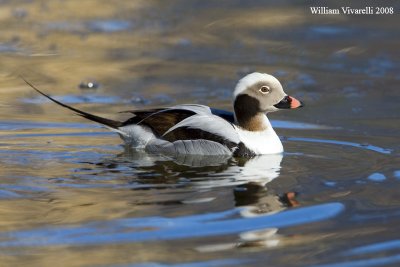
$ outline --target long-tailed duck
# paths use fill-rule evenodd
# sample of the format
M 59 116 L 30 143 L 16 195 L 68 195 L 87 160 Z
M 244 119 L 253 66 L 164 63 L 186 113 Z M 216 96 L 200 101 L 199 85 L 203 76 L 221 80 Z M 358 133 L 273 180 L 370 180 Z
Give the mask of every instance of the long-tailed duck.
M 226 111 L 212 108 L 203 105 L 191 104 L 178 105 L 166 108 L 127 111 L 135 116 L 125 121 L 117 121 L 93 115 L 62 103 L 47 95 L 25 80 L 25 82 L 42 95 L 56 103 L 75 112 L 82 117 L 101 124 L 119 134 L 126 144 L 134 148 L 159 153 L 205 155 L 221 155 L 225 154 L 242 157 L 249 157 L 261 154 L 273 154 L 283 152 L 283 146 L 265 114 L 282 109 L 291 109 L 304 106 L 301 102 L 293 97 L 289 96 L 284 92 L 281 84 L 274 76 L 263 73 L 252 73 L 239 80 L 233 93 L 233 113 Z

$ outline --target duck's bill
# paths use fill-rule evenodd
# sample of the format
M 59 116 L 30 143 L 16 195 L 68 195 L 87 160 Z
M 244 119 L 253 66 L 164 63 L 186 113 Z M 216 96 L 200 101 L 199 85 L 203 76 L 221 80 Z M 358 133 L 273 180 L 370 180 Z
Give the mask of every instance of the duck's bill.
M 278 104 L 274 105 L 276 108 L 283 109 L 292 109 L 302 107 L 305 105 L 300 101 L 293 97 L 289 96 L 285 96 Z

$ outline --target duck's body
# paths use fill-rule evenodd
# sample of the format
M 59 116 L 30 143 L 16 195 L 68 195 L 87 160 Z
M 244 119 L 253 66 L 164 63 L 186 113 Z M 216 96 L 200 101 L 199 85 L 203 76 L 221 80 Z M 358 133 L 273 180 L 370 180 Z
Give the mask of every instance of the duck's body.
M 280 108 L 296 108 L 302 105 L 299 101 L 285 94 L 279 81 L 271 75 L 258 73 L 252 73 L 240 80 L 234 91 L 234 113 L 211 108 L 207 106 L 194 104 L 182 105 L 159 109 L 126 111 L 133 114 L 133 117 L 123 122 L 106 119 L 95 115 L 84 112 L 64 104 L 43 93 L 27 82 L 31 86 L 37 91 L 54 102 L 65 107 L 90 120 L 103 124 L 119 134 L 126 144 L 132 147 L 158 153 L 177 154 L 210 155 L 228 155 L 249 157 L 261 154 L 272 154 L 284 152 L 282 144 L 267 118 L 266 113 L 278 110 Z
M 132 147 L 140 149 L 145 149 L 154 152 L 164 152 L 174 154 L 187 154 L 210 155 L 231 154 L 237 156 L 250 156 L 258 154 L 264 154 L 279 153 L 284 150 L 278 136 L 270 125 L 266 115 L 265 120 L 270 126 L 262 131 L 248 131 L 235 124 L 233 113 L 210 108 L 202 105 L 179 105 L 174 107 L 158 110 L 132 112 L 135 116 L 122 124 L 117 131 L 125 142 Z

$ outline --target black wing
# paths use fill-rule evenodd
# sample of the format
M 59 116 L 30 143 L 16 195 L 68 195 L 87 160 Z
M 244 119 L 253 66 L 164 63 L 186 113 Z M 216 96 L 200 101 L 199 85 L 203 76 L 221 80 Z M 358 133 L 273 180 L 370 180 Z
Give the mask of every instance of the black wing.
M 183 120 L 197 113 L 189 110 L 177 109 L 156 109 L 154 110 L 150 110 L 128 111 L 135 115 L 135 116 L 122 123 L 122 126 L 128 126 L 134 124 L 141 125 L 145 125 L 152 129 L 155 134 L 160 137 L 172 127 Z

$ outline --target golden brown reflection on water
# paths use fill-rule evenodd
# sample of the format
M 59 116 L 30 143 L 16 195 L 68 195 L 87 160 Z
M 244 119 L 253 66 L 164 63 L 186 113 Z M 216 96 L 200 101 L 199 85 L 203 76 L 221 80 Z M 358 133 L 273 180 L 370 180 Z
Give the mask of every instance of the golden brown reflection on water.
M 299 202 L 304 206 L 330 202 L 343 202 L 346 207 L 345 215 L 334 219 L 278 230 L 279 245 L 275 247 L 254 246 L 241 240 L 236 234 L 143 243 L 137 242 L 89 245 L 33 246 L 0 247 L 0 266 L 102 266 L 150 262 L 167 263 L 204 262 L 223 259 L 252 260 L 247 266 L 258 266 L 267 262 L 273 266 L 303 266 L 344 260 L 341 253 L 347 248 L 391 240 L 399 225 L 397 193 L 399 178 L 394 174 L 398 169 L 398 82 L 399 78 L 398 15 L 373 17 L 359 16 L 316 16 L 309 14 L 308 3 L 292 3 L 268 1 L 74 1 L 4 1 L 0 3 L 0 218 L 0 232 L 79 226 L 99 222 L 109 222 L 122 218 L 141 218 L 156 216 L 172 218 L 230 210 L 243 201 L 259 208 L 283 209 L 282 203 L 276 203 L 276 195 L 291 191 L 299 192 Z M 45 91 L 81 109 L 111 118 L 123 118 L 117 111 L 190 102 L 206 104 L 229 109 L 232 89 L 237 79 L 247 72 L 255 70 L 272 73 L 280 77 L 287 91 L 307 103 L 306 109 L 296 112 L 284 112 L 271 115 L 273 119 L 297 121 L 332 126 L 331 130 L 277 129 L 279 135 L 346 141 L 392 149 L 392 154 L 382 154 L 358 148 L 327 144 L 284 141 L 288 154 L 283 157 L 278 178 L 267 185 L 267 189 L 238 199 L 236 184 L 204 188 L 219 177 L 233 180 L 232 167 L 245 163 L 231 162 L 207 168 L 188 168 L 171 161 L 155 161 L 142 155 L 131 156 L 123 152 L 119 138 L 71 113 L 43 100 L 20 79 L 21 75 Z M 203 252 L 198 250 L 216 244 L 234 244 L 232 249 Z M 82 81 L 96 81 L 101 86 L 96 90 L 78 89 Z M 366 178 L 373 173 L 385 174 L 384 182 L 373 182 Z M 340 5 L 334 1 L 327 1 L 332 7 Z M 362 1 L 355 1 L 355 5 L 363 5 Z M 0 235 L 0 246 L 5 237 Z

